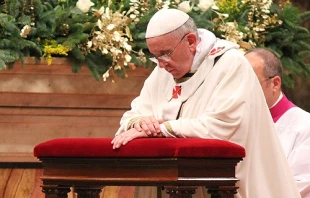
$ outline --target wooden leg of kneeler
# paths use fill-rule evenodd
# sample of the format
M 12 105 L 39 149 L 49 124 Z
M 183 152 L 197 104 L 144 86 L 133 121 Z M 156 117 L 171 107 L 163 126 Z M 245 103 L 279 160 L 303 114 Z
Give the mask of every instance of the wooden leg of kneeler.
M 77 192 L 77 198 L 100 198 L 100 194 L 102 190 L 103 187 L 101 186 L 97 186 L 93 187 L 93 186 L 84 187 L 80 187 L 76 186 L 75 189 L 76 194 Z
M 210 195 L 211 193 L 211 198 L 233 198 L 235 193 L 237 193 L 237 188 L 239 187 L 231 186 L 219 186 L 221 187 L 212 188 L 208 187 L 208 191 L 207 191 Z
M 69 197 L 66 195 L 70 192 L 70 188 L 68 187 L 62 187 L 55 185 L 43 185 L 42 188 L 42 192 L 45 193 L 45 198 L 65 198 Z
M 192 198 L 192 195 L 196 193 L 197 186 L 165 186 L 166 192 L 166 193 L 170 195 L 170 198 Z

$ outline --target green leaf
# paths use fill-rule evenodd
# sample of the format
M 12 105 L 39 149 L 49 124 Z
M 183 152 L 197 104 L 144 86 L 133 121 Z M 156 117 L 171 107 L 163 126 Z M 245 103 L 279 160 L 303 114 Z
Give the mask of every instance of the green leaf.
M 299 15 L 299 17 L 301 21 L 302 22 L 307 21 L 305 20 L 310 19 L 310 11 L 306 11 L 302 13 Z
M 7 22 L 3 24 L 3 28 L 6 32 L 6 35 L 15 36 L 19 36 L 20 32 L 19 28 L 13 23 L 9 22 Z
M 301 40 L 299 40 L 294 43 L 297 43 L 300 47 L 301 48 L 306 50 L 310 50 L 310 44 Z
M 299 59 L 303 60 L 304 59 L 308 57 L 310 57 L 310 51 L 301 51 L 297 53 L 299 54 L 298 55 Z
M 4 61 L 0 59 L 0 70 L 5 70 L 6 69 L 6 65 Z
M 26 15 L 23 15 L 17 19 L 17 23 L 21 24 L 22 26 L 26 25 L 30 25 L 31 23 L 31 17 Z
M 81 70 L 82 65 L 80 61 L 77 61 L 74 59 L 71 60 L 72 68 L 72 72 L 77 73 Z

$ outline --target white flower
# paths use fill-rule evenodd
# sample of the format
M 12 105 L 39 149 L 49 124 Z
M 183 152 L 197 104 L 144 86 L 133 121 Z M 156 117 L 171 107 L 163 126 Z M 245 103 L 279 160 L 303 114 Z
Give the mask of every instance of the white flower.
M 178 9 L 186 13 L 188 13 L 192 11 L 192 7 L 190 5 L 190 1 L 184 1 L 178 5 Z
M 119 65 L 116 65 L 114 68 L 114 70 L 121 70 L 123 68 Z
M 21 37 L 26 38 L 28 34 L 29 34 L 31 30 L 31 26 L 29 25 L 25 25 L 22 29 L 20 33 L 20 35 Z
M 109 24 L 107 27 L 108 30 L 110 30 L 114 29 L 115 25 L 113 24 Z
M 109 69 L 102 75 L 103 81 L 107 81 L 106 80 L 109 76 Z
M 102 50 L 102 54 L 108 54 L 110 52 L 105 48 L 103 49 Z
M 214 4 L 210 7 L 214 10 L 219 10 L 219 8 Z
M 105 11 L 105 17 L 108 19 L 110 19 L 110 10 L 108 6 Z
M 83 13 L 84 11 L 84 13 L 89 11 L 90 7 L 94 5 L 94 3 L 89 0 L 78 0 L 78 2 L 76 4 L 77 8 L 79 8 Z
M 228 18 L 229 16 L 229 14 L 223 14 L 221 15 L 225 18 Z
M 95 32 L 96 36 L 96 40 L 100 41 L 104 41 L 106 37 L 103 33 L 102 35 L 100 31 L 97 31 Z
M 198 5 L 197 5 L 200 9 L 201 11 L 205 11 L 209 9 L 213 4 L 214 1 L 212 0 L 200 0 Z
M 163 2 L 162 8 L 166 9 L 169 8 L 170 3 L 171 5 L 170 1 L 167 1 Z
M 125 60 L 126 62 L 130 62 L 132 58 L 130 55 L 126 54 L 125 56 Z
M 113 39 L 118 42 L 119 40 L 120 42 L 121 37 L 120 33 L 116 31 L 114 31 L 113 35 Z
M 91 9 L 93 10 L 95 16 L 98 17 L 100 16 L 104 13 L 105 9 L 103 5 L 99 10 L 95 9 Z
M 105 10 L 104 6 L 103 6 L 98 10 L 100 11 L 98 11 L 101 16 L 103 14 Z
M 98 18 L 97 25 L 99 28 L 99 29 L 103 30 L 101 29 L 105 26 L 104 25 L 100 19 L 99 20 Z
M 123 53 L 122 52 L 122 51 L 114 47 L 113 46 L 110 50 L 110 52 L 111 52 L 116 55 Z
M 134 14 L 130 14 L 130 18 L 133 19 L 135 19 L 137 16 Z
M 87 48 L 91 48 L 93 44 L 92 41 L 88 41 L 87 44 Z
M 122 44 L 124 45 L 124 47 L 127 51 L 131 51 L 132 50 L 132 46 L 127 43 Z

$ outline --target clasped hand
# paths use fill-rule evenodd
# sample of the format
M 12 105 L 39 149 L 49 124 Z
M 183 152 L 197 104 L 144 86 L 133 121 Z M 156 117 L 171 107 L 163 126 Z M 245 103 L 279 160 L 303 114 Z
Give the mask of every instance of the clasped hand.
M 130 129 L 114 137 L 114 138 L 111 143 L 112 145 L 113 143 L 113 149 L 115 149 L 119 148 L 123 145 L 125 145 L 132 140 L 137 138 L 148 137 L 161 137 L 163 136 L 160 129 L 160 124 L 163 123 L 163 120 L 156 120 L 156 118 L 152 116 L 148 117 L 145 117 L 141 118 L 138 122 L 134 124 L 133 128 Z

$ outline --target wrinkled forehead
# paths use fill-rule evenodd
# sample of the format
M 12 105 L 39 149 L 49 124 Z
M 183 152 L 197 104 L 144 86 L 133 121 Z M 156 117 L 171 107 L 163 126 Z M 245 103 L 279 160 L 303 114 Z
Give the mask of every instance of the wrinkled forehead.
M 176 42 L 174 37 L 170 34 L 166 34 L 164 35 L 163 35 L 146 39 L 146 42 L 148 47 L 151 52 L 154 51 L 163 50 L 161 51 L 170 50 L 174 47 L 175 43 Z

